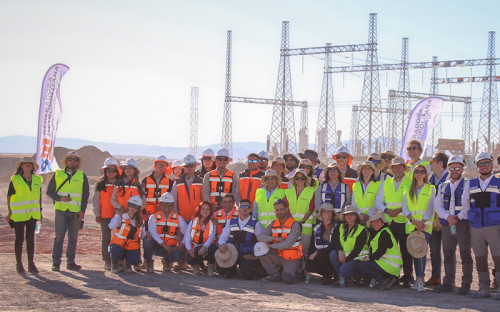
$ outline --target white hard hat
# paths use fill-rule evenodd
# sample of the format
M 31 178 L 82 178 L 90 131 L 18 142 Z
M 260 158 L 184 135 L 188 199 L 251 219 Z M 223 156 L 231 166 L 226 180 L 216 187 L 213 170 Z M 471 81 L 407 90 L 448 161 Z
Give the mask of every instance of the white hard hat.
M 486 159 L 493 160 L 493 158 L 489 153 L 485 152 L 482 152 L 478 154 L 477 155 L 475 158 L 475 163 L 476 163 L 482 160 Z
M 260 157 L 259 158 L 263 159 L 267 159 L 268 161 L 269 157 L 269 156 L 267 152 L 263 150 L 259 152 L 256 154 Z
M 267 254 L 269 251 L 269 247 L 263 242 L 257 242 L 254 247 L 254 256 L 258 257 Z
M 174 203 L 174 196 L 169 192 L 165 192 L 167 193 L 164 193 L 161 197 L 159 201 L 163 203 Z
M 229 151 L 225 148 L 220 148 L 216 153 L 216 157 L 226 157 L 230 158 Z
M 215 159 L 215 154 L 213 150 L 209 148 L 208 148 L 203 151 L 202 152 L 200 158 L 199 156 L 200 161 L 203 157 L 211 157 L 213 161 L 214 157 Z
M 181 161 L 179 160 L 175 160 L 172 164 L 172 166 L 170 167 L 174 168 L 179 167 L 183 165 Z
M 448 163 L 448 167 L 451 164 L 455 163 L 462 164 L 464 166 L 465 166 L 465 162 L 462 156 L 458 155 L 453 155 L 449 158 Z
M 102 168 L 100 169 L 104 169 L 110 167 L 115 167 L 119 166 L 119 164 L 117 160 L 112 157 L 108 157 L 104 162 L 104 164 Z
M 166 162 L 168 165 L 168 161 L 166 156 L 162 155 L 158 156 L 155 159 L 154 163 L 161 161 L 162 162 Z
M 344 146 L 340 146 L 340 148 L 339 146 L 334 154 L 335 155 L 342 154 L 346 154 L 352 156 L 348 148 Z
M 189 154 L 183 158 L 183 161 L 182 166 L 194 164 L 199 164 L 199 163 L 193 155 Z
M 128 203 L 141 207 L 142 207 L 142 200 L 140 196 L 139 195 L 135 195 L 135 196 L 130 197 L 128 201 Z
M 136 169 L 138 169 L 138 165 L 137 161 L 133 158 L 128 158 L 128 160 L 127 158 L 123 164 L 125 166 L 130 166 Z

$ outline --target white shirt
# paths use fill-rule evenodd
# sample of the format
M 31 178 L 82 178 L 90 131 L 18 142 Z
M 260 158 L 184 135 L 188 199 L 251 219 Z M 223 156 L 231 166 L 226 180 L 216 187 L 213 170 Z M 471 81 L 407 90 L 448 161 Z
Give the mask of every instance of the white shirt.
M 124 220 L 130 220 L 131 224 L 135 227 L 136 226 L 136 222 L 134 219 L 130 219 L 128 213 L 124 213 L 123 215 L 117 214 L 111 219 L 109 224 L 108 227 L 112 230 L 113 230 L 121 226 L 122 222 L 122 217 L 123 219 Z M 141 233 L 140 238 L 142 238 L 145 236 L 146 232 L 144 227 L 143 225 L 140 229 Z
M 154 213 L 149 217 L 148 224 L 148 231 L 153 239 L 160 245 L 163 243 L 163 240 L 159 235 L 157 231 L 157 221 Z M 178 219 L 179 223 L 179 229 L 181 234 L 185 236 L 187 226 L 186 222 L 184 220 L 181 215 L 177 214 Z M 183 241 L 179 237 L 178 242 Z M 179 236 L 179 231 L 177 234 L 178 238 Z M 166 220 L 168 220 L 167 217 Z
M 230 223 L 228 220 L 225 225 L 220 236 L 219 237 L 218 243 L 219 245 L 226 244 L 227 241 L 229 237 L 230 231 Z M 243 220 L 239 217 L 237 217 L 238 219 L 238 223 L 240 230 L 244 230 L 243 229 L 248 222 L 252 216 L 248 216 L 247 218 Z M 256 236 L 262 232 L 262 226 L 260 222 L 257 222 L 255 226 L 255 236 Z
M 435 188 L 433 186 L 431 189 L 431 197 L 428 204 L 426 211 L 423 217 L 424 220 L 429 220 L 433 217 L 434 213 L 435 192 Z M 411 214 L 408 207 L 407 203 L 406 196 L 403 196 L 402 210 L 405 216 L 407 216 Z M 418 200 L 418 198 L 423 187 L 417 189 L 417 192 L 416 196 Z M 422 220 L 418 220 L 416 221 L 420 221 Z
M 460 219 L 462 219 L 467 218 L 468 212 L 470 209 L 470 185 L 469 181 L 465 181 L 464 187 L 464 191 L 462 197 L 462 210 L 458 215 Z M 479 176 L 478 181 L 479 179 L 479 185 L 482 191 L 485 191 L 491 180 L 494 176 L 492 173 L 489 177 L 484 180 L 482 180 Z
M 388 175 L 387 178 L 381 182 L 380 188 L 375 200 L 375 208 L 376 208 L 382 212 L 387 208 L 385 204 L 384 187 L 384 185 L 387 179 L 392 178 Z M 406 174 L 400 181 L 396 181 L 396 180 L 393 176 L 394 187 L 395 185 L 395 191 L 397 191 L 405 178 L 406 178 Z
M 455 215 L 455 198 L 454 194 L 459 184 L 463 179 L 463 176 L 461 179 L 455 182 L 449 181 L 450 185 L 450 190 L 451 194 L 449 212 L 444 209 L 441 192 L 442 186 L 443 184 L 440 185 L 438 189 L 437 195 L 435 199 L 434 206 L 436 213 L 439 217 L 446 220 L 450 215 Z M 467 219 L 467 216 L 465 216 L 465 219 Z M 465 188 L 465 183 L 464 186 Z
M 184 235 L 184 238 L 183 243 L 188 251 L 192 249 L 191 245 L 192 243 L 191 233 L 190 233 L 192 226 L 192 221 L 193 223 L 192 219 L 187 226 L 186 231 L 186 235 Z M 207 250 L 214 240 L 216 235 L 216 225 L 214 222 L 213 228 L 214 226 L 212 233 L 208 238 L 206 242 L 203 245 Z M 206 226 L 203 224 L 201 224 L 201 229 L 204 230 Z M 210 229 L 205 229 L 208 230 Z

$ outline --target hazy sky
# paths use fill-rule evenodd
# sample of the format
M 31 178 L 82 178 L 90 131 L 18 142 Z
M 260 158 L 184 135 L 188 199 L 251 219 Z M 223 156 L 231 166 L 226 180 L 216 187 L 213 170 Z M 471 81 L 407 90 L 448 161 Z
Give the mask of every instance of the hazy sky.
M 401 37 L 409 37 L 409 61 L 430 61 L 435 54 L 442 60 L 485 58 L 487 53 L 488 30 L 499 30 L 499 1 L 293 1 L 289 0 L 239 1 L 171 1 L 163 0 L 9 1 L 1 0 L 0 21 L 0 96 L 4 113 L 0 114 L 0 136 L 13 135 L 36 136 L 41 83 L 46 70 L 55 63 L 63 63 L 71 67 L 61 83 L 63 115 L 57 136 L 108 142 L 153 144 L 165 146 L 189 146 L 190 94 L 192 86 L 199 86 L 199 145 L 220 143 L 225 81 L 226 31 L 233 30 L 232 95 L 274 98 L 278 71 L 282 20 L 290 21 L 290 48 L 323 46 L 327 41 L 336 44 L 367 43 L 369 12 L 378 13 L 379 63 L 395 63 L 401 59 Z M 314 140 L 322 80 L 323 60 L 319 55 L 291 58 L 293 94 L 295 100 L 306 100 L 310 103 L 309 116 L 310 143 Z M 272 106 L 233 103 L 233 141 L 264 141 L 271 128 Z M 344 132 L 343 140 L 349 137 L 351 105 L 358 104 L 361 96 L 362 73 L 333 75 L 337 128 Z M 483 85 L 476 83 L 471 90 L 471 85 L 440 85 L 440 93 L 474 97 L 474 138 L 477 133 L 477 117 L 480 110 Z M 461 135 L 462 104 L 445 103 L 443 122 L 444 137 L 457 138 Z M 411 91 L 429 92 L 430 70 L 412 70 L 411 75 Z M 399 72 L 381 72 L 381 92 L 384 105 L 388 89 L 397 89 Z M 335 55 L 334 66 L 339 66 L 353 59 L 355 64 L 365 64 L 366 53 Z M 470 76 L 471 68 L 440 70 L 439 76 Z M 485 75 L 485 68 L 473 68 L 472 75 Z M 298 128 L 300 113 L 298 109 L 295 114 Z

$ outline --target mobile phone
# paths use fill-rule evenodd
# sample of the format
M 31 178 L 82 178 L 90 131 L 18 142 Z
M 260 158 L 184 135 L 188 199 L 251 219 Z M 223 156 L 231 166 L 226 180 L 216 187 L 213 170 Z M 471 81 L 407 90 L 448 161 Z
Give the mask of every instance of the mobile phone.
M 80 229 L 83 229 L 84 224 L 84 220 L 81 220 L 80 223 Z

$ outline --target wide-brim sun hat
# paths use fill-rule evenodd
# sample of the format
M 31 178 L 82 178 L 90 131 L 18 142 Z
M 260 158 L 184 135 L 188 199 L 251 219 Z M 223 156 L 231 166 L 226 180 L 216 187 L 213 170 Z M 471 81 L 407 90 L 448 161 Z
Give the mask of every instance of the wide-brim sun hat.
M 381 153 L 380 154 L 381 158 L 384 155 L 389 155 L 394 158 L 397 157 L 399 157 L 392 151 L 387 150 Z
M 341 169 L 339 164 L 334 160 L 327 166 L 327 167 L 325 170 L 324 176 L 323 178 L 325 182 L 328 174 L 328 169 L 331 169 L 338 168 L 340 174 L 339 176 L 339 180 L 341 181 L 345 178 L 345 174 L 344 173 Z
M 404 165 L 405 167 L 405 171 L 408 172 L 410 171 L 410 167 L 407 166 L 406 163 L 403 158 L 399 157 L 395 157 L 394 159 L 393 157 L 391 164 L 388 165 L 388 167 L 387 171 L 392 174 L 393 174 L 392 167 L 398 165 Z
M 371 215 L 367 223 L 367 226 L 370 227 L 371 227 L 371 222 L 375 221 L 376 220 L 380 219 L 384 222 L 383 223 L 387 224 L 388 222 L 385 217 L 384 213 L 381 213 L 383 212 L 377 210 Z
M 35 172 L 38 170 L 39 166 L 33 158 L 31 157 L 23 156 L 15 165 L 16 171 L 22 164 L 23 163 L 29 162 L 32 163 L 34 171 Z
M 321 216 L 322 210 L 331 211 L 335 214 L 335 209 L 333 205 L 328 203 L 322 203 L 319 210 L 316 214 L 316 218 L 320 221 L 323 221 Z
M 218 266 L 222 268 L 227 268 L 231 267 L 235 264 L 238 257 L 238 252 L 236 248 L 233 244 L 229 243 L 227 244 L 226 245 L 226 251 L 224 254 L 220 252 L 220 248 L 216 251 L 214 256 Z
M 374 171 L 375 176 L 379 176 L 378 175 L 379 170 L 376 168 L 375 164 L 371 161 L 364 161 L 364 162 L 359 165 L 358 165 L 357 169 L 358 177 L 361 175 L 361 172 L 364 166 L 370 166 Z
M 309 186 L 311 183 L 311 177 L 307 175 L 307 173 L 305 169 L 302 169 L 298 168 L 294 170 L 293 173 L 292 177 L 289 178 L 290 184 L 293 185 L 295 184 L 295 177 L 298 173 L 302 174 L 306 177 L 305 184 L 307 186 Z
M 359 215 L 359 211 L 356 207 L 351 205 L 347 205 L 346 207 L 345 205 L 344 211 L 339 214 L 339 219 L 340 221 L 344 221 L 345 219 L 345 215 L 348 214 L 353 213 L 357 215 L 358 219 L 360 218 Z
M 428 245 L 425 236 L 424 232 L 415 231 L 411 233 L 410 233 L 407 238 L 407 249 L 411 256 L 415 258 L 422 258 L 427 255 L 428 249 Z
M 270 177 L 276 177 L 278 181 L 278 184 L 281 183 L 281 178 L 277 173 L 275 170 L 267 170 L 263 176 L 261 178 L 263 187 L 264 186 L 266 186 L 266 179 Z
M 258 257 L 261 256 L 262 256 L 268 253 L 270 249 L 269 248 L 264 242 L 257 242 L 254 246 L 254 256 Z
M 316 151 L 307 149 L 302 153 L 299 153 L 299 156 L 303 159 L 308 159 L 312 161 L 314 161 L 319 164 L 321 163 L 321 162 L 318 157 L 318 153 Z
M 61 162 L 61 164 L 63 168 L 67 166 L 66 165 L 67 158 L 73 157 L 77 157 L 79 161 L 78 162 L 78 168 L 82 168 L 81 167 L 83 163 L 83 158 L 75 151 L 69 151 L 64 157 Z
M 286 159 L 287 157 L 291 157 L 296 161 L 294 162 L 299 163 L 299 158 L 295 155 L 291 153 L 287 153 L 283 155 L 283 158 Z

